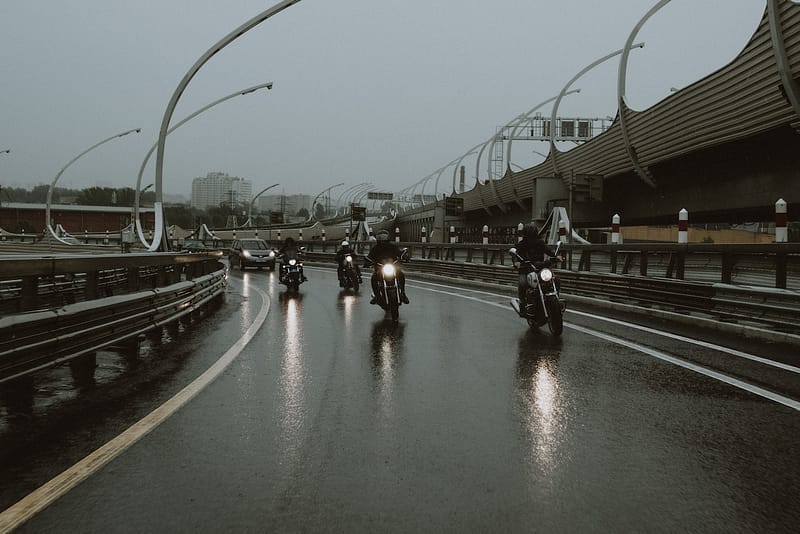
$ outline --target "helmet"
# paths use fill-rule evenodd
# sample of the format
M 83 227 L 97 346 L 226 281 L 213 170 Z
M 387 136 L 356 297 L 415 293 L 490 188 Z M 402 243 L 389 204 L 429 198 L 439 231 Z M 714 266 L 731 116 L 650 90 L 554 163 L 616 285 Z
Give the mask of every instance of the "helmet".
M 380 230 L 376 235 L 376 239 L 379 241 L 388 241 L 389 239 L 389 232 L 385 230 Z
M 343 240 L 341 243 L 341 247 L 345 248 L 350 246 L 349 242 L 347 240 Z
M 522 234 L 523 238 L 534 239 L 538 237 L 539 233 L 539 228 L 537 224 L 532 222 L 532 223 L 527 224 L 523 227 Z

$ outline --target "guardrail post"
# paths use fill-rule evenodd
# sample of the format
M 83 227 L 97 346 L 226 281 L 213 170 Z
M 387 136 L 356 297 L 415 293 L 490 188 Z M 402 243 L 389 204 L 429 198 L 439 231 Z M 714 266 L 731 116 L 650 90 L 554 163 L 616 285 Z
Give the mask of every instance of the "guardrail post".
M 775 203 L 775 241 L 778 243 L 783 243 L 788 241 L 787 216 L 787 203 L 781 198 Z
M 727 284 L 732 284 L 732 276 L 735 263 L 735 258 L 732 252 L 725 252 L 722 254 L 721 269 L 722 269 L 721 276 L 721 282 Z
M 86 273 L 85 296 L 86 300 L 93 300 L 98 298 L 99 286 L 99 271 L 90 271 Z M 137 277 L 138 279 L 138 272 Z
M 103 242 L 106 245 L 110 244 L 109 243 L 109 232 L 107 229 L 105 232 L 105 236 Z
M 611 243 L 614 244 L 618 244 L 620 240 L 620 218 L 619 214 L 615 214 L 612 218 L 612 222 Z
M 421 228 L 421 242 L 423 243 L 427 243 L 427 233 L 426 228 L 427 227 L 423 226 Z
M 398 243 L 400 242 L 400 231 L 399 227 L 395 227 L 395 242 Z
M 783 289 L 787 289 L 787 253 L 778 252 L 775 256 L 776 266 L 776 288 Z
M 33 275 L 29 276 L 22 276 L 21 289 L 20 311 L 24 312 L 35 309 L 38 299 L 38 287 L 39 279 L 38 275 Z
M 517 227 L 517 242 L 520 242 L 522 239 L 522 235 L 524 226 L 523 223 L 519 223 Z
M 488 225 L 484 225 L 482 229 L 482 244 L 484 245 L 488 245 L 489 241 L 489 230 Z M 485 264 L 485 259 L 484 262 Z

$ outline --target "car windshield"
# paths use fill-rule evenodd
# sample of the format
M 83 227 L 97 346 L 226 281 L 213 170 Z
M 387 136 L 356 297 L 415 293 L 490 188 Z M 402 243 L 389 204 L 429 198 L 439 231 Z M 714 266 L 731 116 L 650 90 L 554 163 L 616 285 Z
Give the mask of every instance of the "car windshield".
M 261 240 L 256 241 L 242 241 L 242 249 L 253 250 L 266 250 L 269 248 L 266 242 Z

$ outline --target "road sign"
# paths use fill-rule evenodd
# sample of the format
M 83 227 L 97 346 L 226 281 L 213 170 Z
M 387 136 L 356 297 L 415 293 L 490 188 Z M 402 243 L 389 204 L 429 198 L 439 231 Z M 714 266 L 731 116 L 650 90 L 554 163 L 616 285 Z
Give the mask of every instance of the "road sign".
M 360 206 L 351 206 L 351 217 L 353 221 L 366 221 L 366 207 Z

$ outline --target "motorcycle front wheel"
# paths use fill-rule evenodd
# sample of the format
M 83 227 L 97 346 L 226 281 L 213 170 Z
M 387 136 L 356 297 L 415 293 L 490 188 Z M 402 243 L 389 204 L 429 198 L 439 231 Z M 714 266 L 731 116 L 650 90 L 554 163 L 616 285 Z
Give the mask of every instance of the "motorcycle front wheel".
M 548 326 L 552 335 L 557 337 L 561 335 L 563 331 L 563 317 L 560 303 L 555 296 L 547 297 L 546 303 L 548 315 Z

